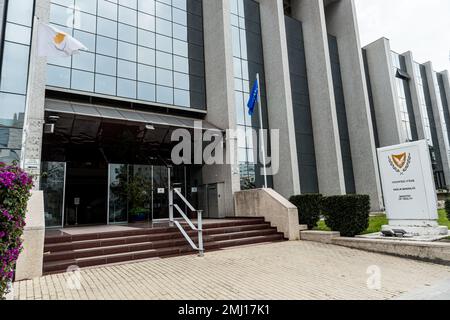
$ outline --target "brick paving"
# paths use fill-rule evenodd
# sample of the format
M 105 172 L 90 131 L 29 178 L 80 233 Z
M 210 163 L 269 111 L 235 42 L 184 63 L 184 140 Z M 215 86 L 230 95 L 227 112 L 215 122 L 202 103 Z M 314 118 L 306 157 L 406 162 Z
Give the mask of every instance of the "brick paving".
M 62 300 L 127 299 L 163 300 L 178 299 L 223 299 L 227 300 L 246 299 L 391 299 L 410 291 L 424 289 L 436 283 L 450 279 L 450 268 L 438 265 L 350 249 L 341 247 L 310 242 L 284 242 L 244 247 L 207 253 L 205 257 L 186 256 L 86 269 L 79 272 L 51 275 L 14 284 L 16 299 L 58 299 Z M 381 270 L 381 286 L 377 289 L 368 289 L 367 282 L 369 277 L 368 270 Z

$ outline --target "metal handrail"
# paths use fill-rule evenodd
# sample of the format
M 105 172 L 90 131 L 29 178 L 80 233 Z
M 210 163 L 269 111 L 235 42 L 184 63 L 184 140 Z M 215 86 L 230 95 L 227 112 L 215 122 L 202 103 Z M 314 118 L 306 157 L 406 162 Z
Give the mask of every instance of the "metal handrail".
M 182 194 L 178 190 L 173 188 L 170 183 L 170 167 L 169 169 L 169 217 L 170 223 L 175 225 L 179 230 L 194 250 L 198 251 L 200 257 L 204 256 L 203 231 L 202 216 L 203 210 L 196 210 Z M 193 231 L 197 231 L 198 235 L 198 245 L 196 245 L 192 239 L 187 233 L 178 221 L 174 219 L 173 209 L 175 208 L 181 216 Z M 174 191 L 181 199 L 191 211 L 197 211 L 197 227 L 192 222 L 178 205 L 174 203 Z

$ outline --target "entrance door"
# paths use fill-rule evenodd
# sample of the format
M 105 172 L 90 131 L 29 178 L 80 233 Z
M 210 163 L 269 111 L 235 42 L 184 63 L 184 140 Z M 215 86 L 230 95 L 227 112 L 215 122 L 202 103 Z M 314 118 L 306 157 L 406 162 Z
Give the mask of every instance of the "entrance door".
M 153 220 L 169 219 L 168 196 L 169 198 L 168 171 L 167 167 L 163 166 L 153 166 L 153 202 Z
M 64 210 L 65 188 L 66 164 L 62 162 L 42 162 L 41 183 L 41 189 L 44 195 L 45 224 L 47 228 L 59 227 L 63 227 L 64 223 Z
M 107 200 L 108 168 L 105 162 L 69 162 L 67 166 L 66 191 L 65 203 L 66 211 L 66 225 L 83 225 L 106 224 Z

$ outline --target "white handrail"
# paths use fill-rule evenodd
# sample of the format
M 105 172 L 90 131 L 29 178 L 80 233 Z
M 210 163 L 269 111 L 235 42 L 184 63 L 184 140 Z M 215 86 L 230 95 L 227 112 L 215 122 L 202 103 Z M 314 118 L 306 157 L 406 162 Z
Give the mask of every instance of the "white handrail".
M 204 254 L 203 235 L 202 218 L 202 210 L 196 210 L 182 194 L 178 190 L 173 188 L 170 184 L 170 167 L 169 169 L 169 216 L 170 222 L 174 224 L 179 230 L 194 250 L 198 251 L 201 258 Z M 197 228 L 178 205 L 174 203 L 173 198 L 174 200 L 173 193 L 174 191 L 181 199 L 191 211 L 197 211 Z M 198 235 L 198 247 L 184 229 L 179 222 L 174 219 L 173 212 L 174 207 L 192 230 L 197 231 Z

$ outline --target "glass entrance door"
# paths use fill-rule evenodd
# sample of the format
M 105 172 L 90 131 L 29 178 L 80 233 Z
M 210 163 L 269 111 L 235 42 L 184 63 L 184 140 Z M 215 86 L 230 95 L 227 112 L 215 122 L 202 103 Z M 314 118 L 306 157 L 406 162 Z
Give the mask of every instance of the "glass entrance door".
M 168 167 L 164 166 L 136 165 L 114 164 L 109 164 L 109 171 L 108 194 L 108 224 L 115 224 L 156 221 L 169 219 L 169 205 L 168 203 L 169 191 Z M 186 170 L 184 167 L 175 167 L 171 172 L 171 180 L 174 187 L 179 189 L 182 194 L 186 196 L 187 189 Z M 185 205 L 179 199 L 175 202 L 183 209 L 185 209 Z
M 60 227 L 64 226 L 65 189 L 66 171 L 66 163 L 62 162 L 42 162 L 41 183 L 41 190 L 43 191 L 44 195 L 45 224 L 47 228 Z

